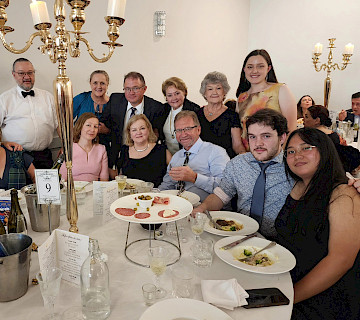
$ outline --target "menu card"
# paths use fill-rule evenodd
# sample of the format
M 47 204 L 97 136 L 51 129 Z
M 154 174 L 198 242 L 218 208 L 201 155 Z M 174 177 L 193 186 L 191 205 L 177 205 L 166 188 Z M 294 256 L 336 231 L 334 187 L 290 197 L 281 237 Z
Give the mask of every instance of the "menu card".
M 110 206 L 114 201 L 118 199 L 118 185 L 116 181 L 102 182 L 104 181 L 93 181 L 93 215 L 104 215 L 104 221 L 108 221 L 112 219 L 112 216 L 110 212 Z
M 89 241 L 89 237 L 84 235 L 74 233 L 58 229 L 56 229 L 38 249 L 39 262 L 41 271 L 47 268 L 53 267 L 57 267 L 61 269 L 63 274 L 62 279 L 71 282 L 80 286 L 80 270 L 83 263 L 89 255 L 88 249 Z
M 0 219 L 3 224 L 6 225 L 5 218 L 9 218 L 8 217 L 10 213 L 11 205 L 11 198 L 9 197 L 0 197 Z

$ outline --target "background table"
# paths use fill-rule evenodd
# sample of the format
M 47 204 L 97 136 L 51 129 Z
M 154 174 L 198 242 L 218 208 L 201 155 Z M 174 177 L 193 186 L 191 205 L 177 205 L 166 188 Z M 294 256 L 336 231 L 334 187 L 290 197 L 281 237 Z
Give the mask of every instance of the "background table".
M 79 202 L 79 219 L 78 223 L 79 233 L 87 235 L 98 240 L 101 251 L 107 254 L 109 259 L 107 263 L 110 273 L 111 312 L 109 319 L 137 320 L 146 309 L 142 295 L 142 284 L 154 281 L 154 276 L 150 269 L 138 266 L 128 261 L 124 255 L 125 237 L 128 223 L 115 219 L 103 224 L 103 216 L 92 216 L 92 193 L 88 193 L 85 199 Z M 194 299 L 202 300 L 200 285 L 200 279 L 225 279 L 236 278 L 241 285 L 246 289 L 270 287 L 278 287 L 291 301 L 291 305 L 253 309 L 237 308 L 233 311 L 222 309 L 235 320 L 281 319 L 283 320 L 290 319 L 293 299 L 293 290 L 291 278 L 289 273 L 274 275 L 265 275 L 246 272 L 226 264 L 214 254 L 213 265 L 209 268 L 201 268 L 194 266 L 195 274 L 195 290 Z M 15 301 L 0 303 L 1 315 L 5 320 L 20 319 L 40 319 L 45 312 L 39 286 L 32 285 L 31 280 L 39 270 L 38 253 L 32 252 L 29 287 L 27 294 Z M 72 308 L 81 307 L 80 287 L 62 280 L 59 297 L 55 306 L 56 311 L 61 313 Z M 195 238 L 186 224 L 185 232 L 188 242 L 181 243 L 182 253 L 181 261 L 191 263 L 190 247 Z M 161 284 L 169 293 L 167 297 L 171 297 L 171 272 L 169 267 L 161 278 Z M 48 232 L 38 233 L 30 229 L 29 234 L 37 245 L 41 245 L 48 237 Z M 148 231 L 142 229 L 140 225 L 133 223 L 131 237 L 144 237 L 148 236 Z M 69 226 L 65 216 L 61 216 L 60 229 L 68 230 Z M 215 242 L 222 237 L 203 232 L 202 238 L 212 238 Z M 138 254 L 147 255 L 147 249 L 146 244 L 143 250 L 139 250 Z M 22 205 L 25 214 L 28 218 L 26 205 Z M 165 224 L 160 228 L 165 232 Z M 165 235 L 166 239 L 170 238 Z

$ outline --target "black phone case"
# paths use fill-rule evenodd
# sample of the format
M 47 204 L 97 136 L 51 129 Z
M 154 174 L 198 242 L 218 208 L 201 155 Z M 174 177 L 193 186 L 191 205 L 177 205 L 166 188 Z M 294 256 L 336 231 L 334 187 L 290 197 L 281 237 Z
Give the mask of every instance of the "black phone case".
M 253 308 L 266 307 L 284 305 L 288 305 L 290 302 L 288 298 L 277 288 L 263 288 L 261 289 L 254 289 L 246 290 L 249 295 L 249 298 L 247 298 L 248 305 L 242 306 L 248 309 Z

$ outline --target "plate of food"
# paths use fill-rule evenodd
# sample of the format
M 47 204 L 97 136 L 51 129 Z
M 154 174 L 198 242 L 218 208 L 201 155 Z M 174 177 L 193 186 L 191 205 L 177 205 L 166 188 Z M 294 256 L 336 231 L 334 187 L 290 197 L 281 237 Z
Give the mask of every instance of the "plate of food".
M 189 320 L 232 320 L 232 318 L 227 314 L 213 305 L 198 300 L 182 298 L 178 298 L 174 299 L 168 299 L 158 302 L 152 306 L 147 309 L 142 315 L 139 320 Z
M 81 194 L 85 193 L 90 192 L 93 190 L 93 186 L 92 182 L 84 181 L 74 181 L 74 186 L 76 195 L 77 194 Z M 64 182 L 64 188 L 60 189 L 62 193 L 66 193 L 66 190 L 67 182 Z
M 124 190 L 125 194 L 127 191 L 129 194 L 130 190 L 135 189 L 140 186 L 144 183 L 145 183 L 145 181 L 137 179 L 126 178 L 126 185 Z M 119 191 L 120 193 L 120 190 Z
M 262 238 L 256 237 L 251 238 L 228 250 L 221 249 L 222 247 L 240 239 L 245 237 L 243 236 L 225 237 L 214 244 L 214 250 L 217 256 L 226 263 L 240 269 L 251 272 L 263 274 L 278 274 L 290 271 L 295 267 L 296 259 L 290 251 L 278 244 L 260 253 L 248 262 L 241 262 L 239 259 L 250 257 L 254 252 L 263 248 L 268 245 L 271 241 Z
M 185 199 L 189 201 L 193 206 L 198 203 L 200 202 L 200 197 L 196 194 L 192 192 L 186 191 L 184 191 L 180 196 L 180 197 Z M 160 192 L 163 193 L 175 195 L 180 191 L 178 190 L 164 190 Z
M 204 230 L 210 233 L 217 235 L 225 236 L 244 235 L 248 235 L 255 232 L 259 229 L 259 225 L 257 221 L 250 217 L 236 212 L 224 211 L 209 211 L 214 220 L 221 226 L 222 230 L 214 228 L 209 219 L 206 223 Z
M 191 213 L 193 208 L 190 202 L 182 198 L 173 195 L 160 193 L 140 193 L 136 194 L 132 194 L 118 199 L 111 204 L 110 209 L 111 213 L 118 219 L 130 222 L 151 224 L 156 223 L 162 223 L 174 221 L 181 219 L 187 216 Z

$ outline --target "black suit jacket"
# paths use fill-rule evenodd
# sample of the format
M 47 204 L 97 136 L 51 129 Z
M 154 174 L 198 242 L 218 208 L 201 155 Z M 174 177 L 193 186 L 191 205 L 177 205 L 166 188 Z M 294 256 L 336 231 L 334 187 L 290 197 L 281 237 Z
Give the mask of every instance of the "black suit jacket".
M 171 107 L 168 103 L 164 103 L 163 106 L 163 111 L 160 117 L 159 117 L 157 126 L 161 128 L 161 132 L 159 129 L 159 138 L 162 143 L 165 143 L 165 137 L 163 133 L 163 128 L 171 109 Z M 190 101 L 186 98 L 184 101 L 182 110 L 188 110 L 193 111 L 196 113 L 200 108 L 200 106 L 195 103 Z
M 107 106 L 102 114 L 100 121 L 104 123 L 111 131 L 111 146 L 110 153 L 108 156 L 109 168 L 112 168 L 116 163 L 122 144 L 125 118 L 128 102 L 125 97 L 125 93 L 112 93 Z M 162 103 L 146 96 L 144 96 L 144 113 L 147 117 L 151 123 L 154 129 L 157 129 L 160 134 L 160 129 L 157 125 L 157 119 L 162 115 L 163 111 Z

